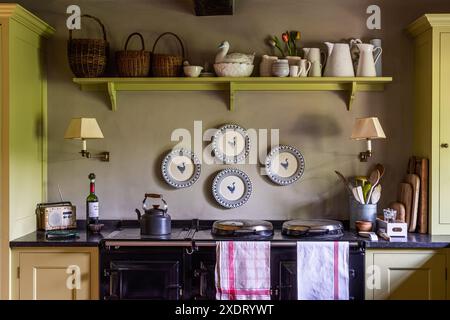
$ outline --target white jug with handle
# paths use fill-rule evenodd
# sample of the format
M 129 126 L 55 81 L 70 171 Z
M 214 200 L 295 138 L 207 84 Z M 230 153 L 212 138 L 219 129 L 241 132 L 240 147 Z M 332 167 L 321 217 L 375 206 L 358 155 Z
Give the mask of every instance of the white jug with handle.
M 381 55 L 382 51 L 381 47 L 375 47 L 371 44 L 366 44 L 360 43 L 362 44 L 357 44 L 358 50 L 359 48 L 360 53 L 357 71 L 357 77 L 376 77 L 376 69 L 375 65 L 377 61 Z M 373 57 L 375 53 L 375 58 Z
M 325 53 L 321 52 L 319 48 L 303 48 L 304 56 L 305 59 L 311 62 L 311 66 L 309 72 L 309 76 L 312 77 L 321 77 L 322 75 L 322 67 L 326 62 L 327 57 Z
M 329 77 L 355 77 L 350 51 L 350 45 L 346 43 L 335 43 L 325 42 L 325 44 L 328 48 L 328 61 L 325 68 L 324 76 Z

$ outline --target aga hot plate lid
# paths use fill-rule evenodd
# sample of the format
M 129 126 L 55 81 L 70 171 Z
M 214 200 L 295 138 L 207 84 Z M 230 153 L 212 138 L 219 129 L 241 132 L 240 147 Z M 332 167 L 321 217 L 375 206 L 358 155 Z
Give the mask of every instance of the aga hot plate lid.
M 290 220 L 283 223 L 282 228 L 283 234 L 290 231 L 304 233 L 318 233 L 336 231 L 343 231 L 343 226 L 341 222 L 335 220 L 323 219 L 298 219 L 294 220 Z
M 237 219 L 232 220 L 221 220 L 213 222 L 213 232 L 217 230 L 218 231 L 239 231 L 243 232 L 246 231 L 250 232 L 267 231 L 272 231 L 273 227 L 272 223 L 262 220 L 253 220 Z

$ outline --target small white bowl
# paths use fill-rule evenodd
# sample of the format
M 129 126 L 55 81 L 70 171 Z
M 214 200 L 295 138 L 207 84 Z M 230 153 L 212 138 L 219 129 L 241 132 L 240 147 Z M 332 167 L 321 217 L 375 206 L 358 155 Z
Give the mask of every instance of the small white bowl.
M 203 69 L 203 67 L 199 66 L 194 66 L 188 65 L 190 66 L 184 66 L 183 68 L 185 76 L 190 77 L 199 77 L 200 74 Z

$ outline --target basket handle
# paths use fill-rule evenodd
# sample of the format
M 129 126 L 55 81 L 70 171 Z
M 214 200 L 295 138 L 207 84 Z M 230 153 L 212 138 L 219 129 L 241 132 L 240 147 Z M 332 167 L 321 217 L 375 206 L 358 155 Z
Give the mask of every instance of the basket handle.
M 182 57 L 184 61 L 185 56 L 185 52 L 183 44 L 180 38 L 175 34 L 171 32 L 166 32 L 162 34 L 156 39 L 156 40 L 154 44 L 152 49 L 152 53 L 155 53 L 155 49 L 158 42 L 163 36 L 167 35 L 171 35 L 177 39 L 181 47 L 182 51 Z
M 127 47 L 130 39 L 134 36 L 136 36 L 136 35 L 140 37 L 142 47 L 141 51 L 145 51 L 145 47 L 144 40 L 143 36 L 138 32 L 133 32 L 135 33 L 130 34 L 127 39 L 125 45 L 124 51 L 127 51 Z
M 107 41 L 105 28 L 101 21 L 97 18 L 88 14 L 83 14 L 79 17 L 82 17 L 89 18 L 94 20 L 101 26 L 103 34 L 103 39 L 105 42 Z M 69 40 L 72 40 L 72 35 L 73 31 L 71 28 L 69 31 Z

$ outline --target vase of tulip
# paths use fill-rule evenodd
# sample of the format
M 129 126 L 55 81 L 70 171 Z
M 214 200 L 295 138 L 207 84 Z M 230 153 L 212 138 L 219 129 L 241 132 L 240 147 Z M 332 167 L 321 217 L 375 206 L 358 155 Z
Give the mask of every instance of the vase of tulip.
M 298 54 L 297 43 L 301 38 L 301 33 L 298 31 L 287 31 L 282 34 L 281 41 L 277 36 L 273 36 L 268 39 L 268 43 L 274 50 L 279 52 L 283 58 L 288 60 L 289 65 L 298 65 L 301 59 L 301 58 Z

